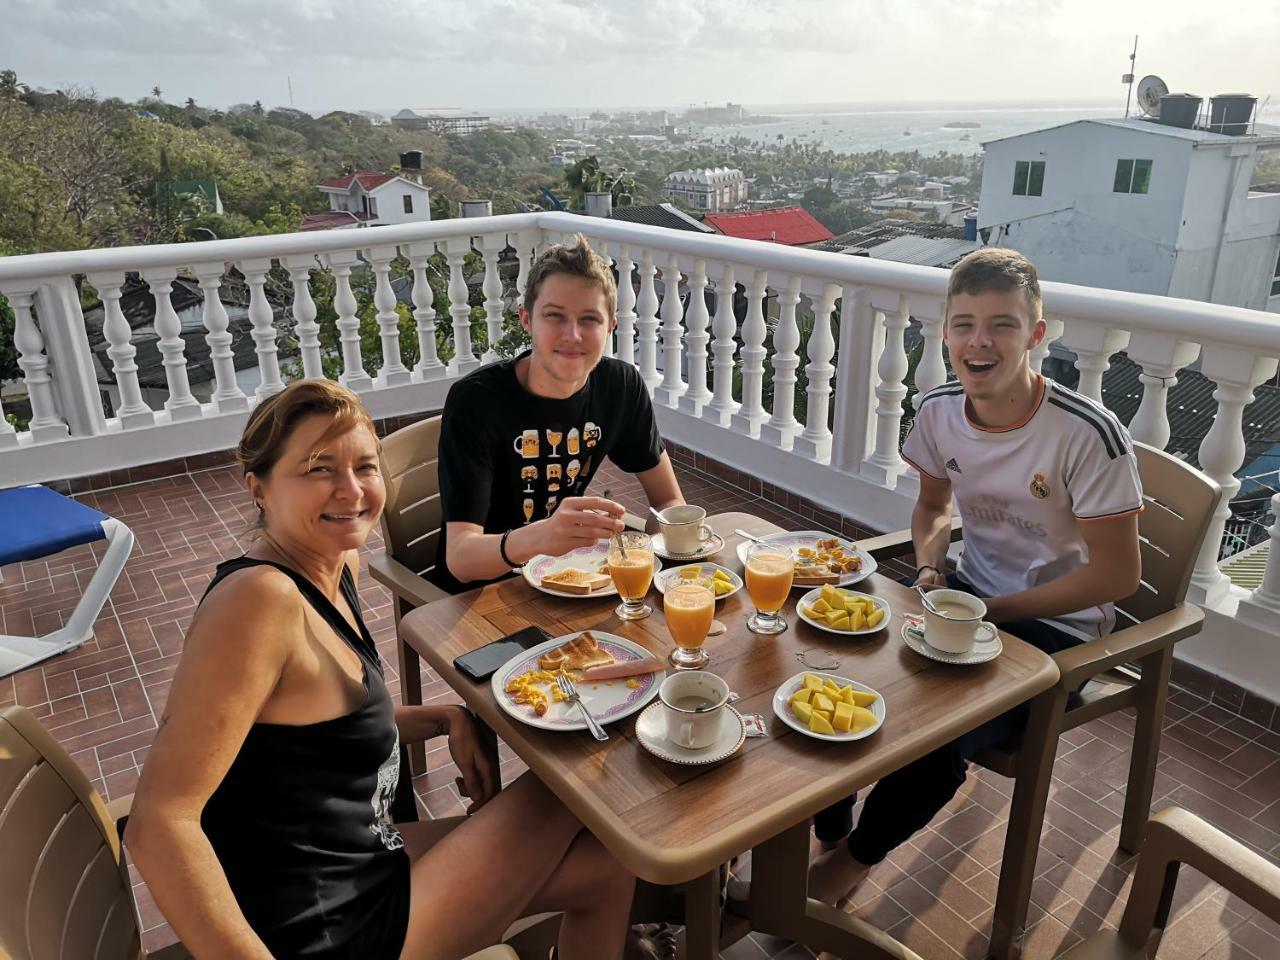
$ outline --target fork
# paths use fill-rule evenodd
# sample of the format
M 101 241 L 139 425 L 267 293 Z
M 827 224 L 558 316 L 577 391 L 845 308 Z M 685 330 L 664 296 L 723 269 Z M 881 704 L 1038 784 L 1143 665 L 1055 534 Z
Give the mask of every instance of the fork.
M 608 735 L 591 714 L 584 703 L 573 681 L 563 674 L 556 674 L 555 682 L 561 693 L 572 703 L 576 705 L 584 717 L 588 727 L 594 738 L 598 741 L 605 741 L 609 739 Z

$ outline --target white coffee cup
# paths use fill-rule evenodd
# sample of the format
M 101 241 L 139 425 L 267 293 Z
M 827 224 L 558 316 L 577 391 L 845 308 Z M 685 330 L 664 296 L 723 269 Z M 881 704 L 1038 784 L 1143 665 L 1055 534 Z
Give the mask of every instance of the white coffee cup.
M 962 654 L 973 650 L 977 635 L 987 611 L 985 603 L 981 598 L 967 592 L 951 589 L 936 589 L 928 592 L 929 601 L 941 612 L 935 613 L 926 605 L 924 609 L 925 625 L 925 640 L 931 646 L 943 652 Z
M 676 505 L 659 512 L 659 525 L 668 552 L 676 554 L 695 554 L 715 533 L 704 522 L 707 513 L 703 508 L 692 505 Z
M 705 749 L 714 743 L 721 728 L 723 710 L 729 698 L 729 687 L 722 677 L 707 671 L 682 671 L 670 675 L 660 684 L 659 695 L 667 725 L 667 738 L 671 743 L 687 749 Z

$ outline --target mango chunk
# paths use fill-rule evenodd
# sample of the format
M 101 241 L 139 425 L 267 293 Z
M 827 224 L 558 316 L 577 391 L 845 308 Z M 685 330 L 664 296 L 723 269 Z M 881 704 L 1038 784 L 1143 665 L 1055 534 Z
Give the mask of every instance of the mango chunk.
M 849 732 L 852 725 L 854 707 L 850 704 L 843 702 L 839 702 L 836 706 L 832 722 L 833 729 L 843 732 Z
M 834 703 L 827 693 L 823 692 L 815 692 L 810 701 L 814 708 L 829 713 L 834 712 Z
M 815 675 L 806 673 L 803 678 L 803 684 L 805 688 L 819 691 L 823 689 L 823 680 L 819 677 Z
M 867 620 L 867 628 L 877 628 L 884 618 L 884 613 L 883 609 L 877 608 L 868 615 Z
M 875 702 L 878 698 L 877 694 L 858 690 L 851 690 L 850 694 L 851 698 L 849 702 L 858 707 L 868 707 Z
M 724 580 L 713 578 L 712 583 L 713 592 L 717 597 L 725 595 L 733 591 L 733 586 L 731 582 Z
M 812 714 L 812 708 L 808 703 L 792 701 L 792 709 L 796 717 L 803 723 L 807 725 L 810 723 L 810 718 Z
M 682 579 L 695 579 L 701 576 L 702 567 L 698 565 L 692 565 L 681 568 L 680 575 Z
M 815 614 L 823 615 L 832 609 L 831 605 L 824 599 L 820 597 L 818 600 L 813 603 L 811 609 Z
M 806 688 L 801 688 L 794 693 L 791 698 L 791 703 L 810 703 L 813 691 Z
M 876 724 L 877 721 L 875 715 L 869 710 L 863 707 L 857 706 L 852 707 L 851 728 L 852 732 L 858 732 Z
M 833 735 L 835 730 L 831 723 L 818 711 L 813 711 L 808 722 L 809 729 L 813 732 L 822 734 Z

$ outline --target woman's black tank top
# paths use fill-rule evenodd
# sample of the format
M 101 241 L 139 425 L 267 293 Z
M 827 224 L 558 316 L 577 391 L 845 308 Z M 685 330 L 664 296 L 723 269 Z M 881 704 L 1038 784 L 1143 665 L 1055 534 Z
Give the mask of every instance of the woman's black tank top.
M 242 557 L 219 564 L 209 590 L 234 571 L 266 563 L 289 576 L 314 608 L 361 658 L 367 695 L 361 707 L 341 717 L 309 725 L 254 723 L 234 761 L 202 813 L 202 824 L 247 921 L 278 960 L 301 958 L 397 960 L 407 928 L 409 900 L 409 860 L 388 813 L 399 774 L 398 732 L 375 644 L 364 623 L 350 570 L 342 571 L 341 589 L 359 625 L 358 633 L 317 586 L 293 569 L 267 561 Z

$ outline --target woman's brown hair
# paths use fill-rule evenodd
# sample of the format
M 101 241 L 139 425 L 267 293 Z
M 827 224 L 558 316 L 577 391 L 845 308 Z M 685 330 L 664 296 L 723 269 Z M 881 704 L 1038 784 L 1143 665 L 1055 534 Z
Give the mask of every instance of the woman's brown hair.
M 283 390 L 260 403 L 250 415 L 236 450 L 236 458 L 245 473 L 265 478 L 279 459 L 290 436 L 301 420 L 312 414 L 324 414 L 333 417 L 333 422 L 320 439 L 322 443 L 341 435 L 363 423 L 376 438 L 376 431 L 369 415 L 353 392 L 337 383 L 324 379 L 303 379 L 292 382 Z

